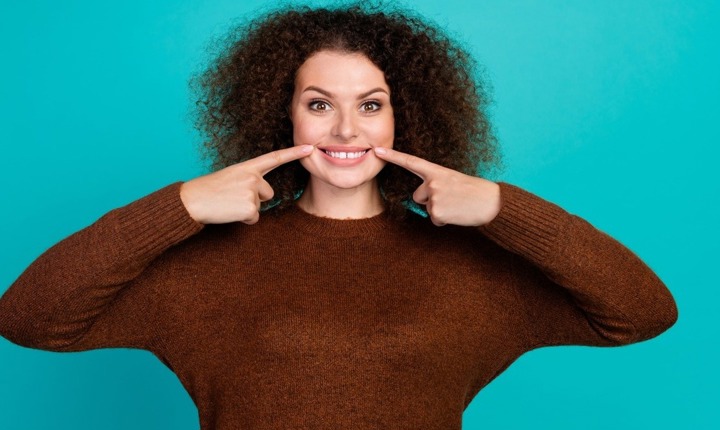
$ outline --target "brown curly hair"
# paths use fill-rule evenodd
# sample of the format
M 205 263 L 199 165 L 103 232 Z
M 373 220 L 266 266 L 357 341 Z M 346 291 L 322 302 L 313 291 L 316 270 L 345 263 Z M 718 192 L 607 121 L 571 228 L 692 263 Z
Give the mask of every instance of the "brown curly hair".
M 487 174 L 501 164 L 498 149 L 486 112 L 489 100 L 475 63 L 467 52 L 440 30 L 408 12 L 387 9 L 377 5 L 357 4 L 333 9 L 301 7 L 291 7 L 271 12 L 235 28 L 219 43 L 220 53 L 207 70 L 194 78 L 193 87 L 199 94 L 196 126 L 209 137 L 203 144 L 204 156 L 211 161 L 214 170 L 292 145 L 292 126 L 288 110 L 293 95 L 296 71 L 315 51 L 326 50 L 365 54 L 383 73 L 390 88 L 395 122 L 394 148 L 469 175 Z M 387 164 L 378 176 L 378 182 L 389 212 L 397 216 L 403 216 L 421 179 L 398 166 Z M 265 208 L 292 204 L 308 182 L 308 174 L 298 161 L 274 169 L 264 177 L 275 190 L 275 198 Z

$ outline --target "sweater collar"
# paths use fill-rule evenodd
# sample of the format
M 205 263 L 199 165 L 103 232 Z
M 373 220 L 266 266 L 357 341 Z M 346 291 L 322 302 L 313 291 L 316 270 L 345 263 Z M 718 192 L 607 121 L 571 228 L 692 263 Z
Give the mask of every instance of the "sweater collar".
M 381 233 L 392 227 L 393 223 L 386 211 L 378 215 L 372 217 L 360 219 L 336 219 L 317 216 L 304 211 L 296 205 L 285 209 L 286 213 L 284 216 L 287 220 L 293 223 L 293 227 L 300 231 L 319 236 L 328 237 L 347 237 L 366 236 Z

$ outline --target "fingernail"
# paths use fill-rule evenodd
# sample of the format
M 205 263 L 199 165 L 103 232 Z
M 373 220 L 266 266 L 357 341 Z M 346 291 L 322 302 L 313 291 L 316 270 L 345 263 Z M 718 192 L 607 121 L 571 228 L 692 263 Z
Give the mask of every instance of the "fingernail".
M 377 154 L 379 154 L 383 155 L 387 153 L 387 150 L 384 148 L 378 147 L 374 148 L 374 149 Z
M 301 152 L 305 153 L 309 153 L 313 151 L 314 147 L 311 145 L 303 145 L 301 148 Z

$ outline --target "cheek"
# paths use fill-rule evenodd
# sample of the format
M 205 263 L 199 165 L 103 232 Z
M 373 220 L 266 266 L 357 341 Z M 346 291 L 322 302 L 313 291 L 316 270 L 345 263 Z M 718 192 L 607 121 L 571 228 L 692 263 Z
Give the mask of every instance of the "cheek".
M 374 140 L 381 146 L 389 148 L 393 148 L 394 134 L 394 118 L 389 118 L 377 127 L 374 130 Z
M 322 124 L 312 120 L 313 119 L 297 118 L 293 120 L 293 138 L 295 146 L 306 144 L 315 145 L 319 143 L 324 133 Z

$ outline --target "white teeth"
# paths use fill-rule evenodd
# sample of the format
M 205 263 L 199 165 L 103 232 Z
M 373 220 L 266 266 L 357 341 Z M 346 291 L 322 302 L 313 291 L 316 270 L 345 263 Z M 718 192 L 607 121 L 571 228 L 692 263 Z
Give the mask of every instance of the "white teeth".
M 367 151 L 366 149 L 366 151 L 356 152 L 337 152 L 325 151 L 327 154 L 334 158 L 345 159 L 355 159 L 360 157 L 364 155 Z

